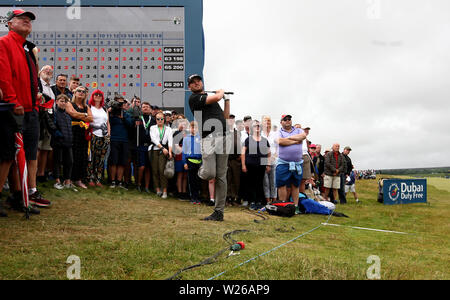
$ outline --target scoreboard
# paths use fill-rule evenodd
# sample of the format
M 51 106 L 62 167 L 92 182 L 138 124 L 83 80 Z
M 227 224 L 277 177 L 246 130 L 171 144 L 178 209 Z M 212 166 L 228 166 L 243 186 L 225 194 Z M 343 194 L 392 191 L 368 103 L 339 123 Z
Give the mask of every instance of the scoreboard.
M 100 6 L 78 6 L 78 13 L 75 18 L 69 18 L 69 13 L 73 12 L 74 7 L 42 6 L 16 7 L 31 11 L 37 16 L 33 24 L 33 31 L 27 39 L 37 45 L 39 66 L 52 65 L 55 78 L 58 74 L 75 75 L 79 77 L 81 83 L 91 90 L 99 88 L 111 99 L 117 93 L 128 99 L 138 96 L 143 100 L 165 109 L 174 109 L 184 113 L 188 96 L 185 92 L 187 76 L 191 73 L 201 73 L 203 66 L 203 32 L 186 34 L 193 25 L 186 24 L 186 10 L 201 10 L 201 2 L 202 1 L 179 1 L 183 3 L 198 3 L 198 7 L 172 6 Z M 200 35 L 200 45 L 186 44 L 186 36 Z M 0 11 L 3 23 L 7 12 L 14 8 L 10 6 L 1 6 Z M 7 35 L 7 27 L 0 25 L 0 35 Z M 163 89 L 170 89 L 171 92 L 162 93 Z M 186 55 L 188 49 L 193 59 Z M 201 11 L 199 20 L 201 29 Z M 185 113 L 191 113 L 188 108 Z

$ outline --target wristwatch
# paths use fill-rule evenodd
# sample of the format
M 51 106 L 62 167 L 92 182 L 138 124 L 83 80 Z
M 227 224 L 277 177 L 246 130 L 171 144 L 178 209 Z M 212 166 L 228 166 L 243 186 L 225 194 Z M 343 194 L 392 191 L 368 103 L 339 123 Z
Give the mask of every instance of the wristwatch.
M 88 113 L 84 113 L 84 116 L 87 117 L 88 117 Z

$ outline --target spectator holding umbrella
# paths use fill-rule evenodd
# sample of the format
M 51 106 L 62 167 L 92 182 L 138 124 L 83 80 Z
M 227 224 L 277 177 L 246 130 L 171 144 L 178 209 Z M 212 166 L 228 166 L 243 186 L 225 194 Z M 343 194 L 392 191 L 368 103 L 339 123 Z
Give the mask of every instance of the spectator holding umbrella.
M 36 56 L 37 50 L 34 44 L 26 40 L 27 36 L 32 32 L 32 21 L 36 19 L 35 15 L 31 12 L 20 9 L 16 9 L 8 13 L 6 20 L 9 31 L 7 35 L 0 38 L 0 87 L 3 91 L 3 97 L 5 102 L 14 103 L 13 113 L 17 116 L 23 116 L 23 140 L 28 176 L 30 199 L 30 203 L 37 206 L 48 207 L 51 203 L 47 200 L 43 198 L 37 189 L 36 183 L 37 165 L 37 155 L 39 135 L 39 119 L 37 107 L 40 99 L 40 94 L 38 97 L 38 81 L 37 60 Z

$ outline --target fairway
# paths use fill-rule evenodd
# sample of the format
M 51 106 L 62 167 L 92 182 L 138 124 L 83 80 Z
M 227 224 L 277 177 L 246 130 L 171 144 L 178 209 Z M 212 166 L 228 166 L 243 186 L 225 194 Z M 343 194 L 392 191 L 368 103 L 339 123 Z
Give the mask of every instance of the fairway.
M 199 219 L 211 214 L 212 208 L 204 205 L 194 205 L 174 198 L 162 199 L 153 194 L 149 196 L 134 191 L 112 190 L 108 188 L 92 189 L 83 192 L 61 191 L 50 189 L 51 183 L 45 184 L 42 190 L 53 203 L 53 208 L 41 210 L 41 216 L 32 216 L 29 221 L 23 220 L 23 214 L 10 211 L 9 217 L 0 219 L 0 279 L 67 279 L 67 269 L 72 265 L 66 262 L 69 256 L 74 255 L 80 258 L 80 276 L 82 280 L 97 279 L 166 279 L 181 269 L 198 263 L 228 246 L 222 235 L 235 230 L 249 230 L 231 237 L 236 240 L 245 242 L 245 249 L 238 255 L 227 257 L 229 250 L 219 256 L 216 262 L 181 273 L 178 279 L 201 280 L 213 278 L 217 280 L 342 279 L 368 279 L 367 272 L 373 269 L 374 261 L 369 258 L 377 257 L 379 261 L 379 279 L 450 279 L 448 264 L 450 257 L 450 190 L 433 179 L 428 184 L 428 203 L 390 206 L 381 205 L 376 201 L 378 188 L 376 180 L 357 180 L 357 192 L 362 203 L 356 204 L 352 195 L 348 195 L 348 205 L 337 205 L 337 211 L 344 213 L 351 218 L 341 218 L 318 215 L 300 215 L 289 218 L 270 216 L 267 220 L 257 223 L 253 220 L 263 220 L 236 207 L 226 207 L 224 222 L 206 222 Z M 351 228 L 351 226 L 408 233 L 402 234 Z M 319 226 L 326 221 L 331 224 L 337 224 L 346 226 Z

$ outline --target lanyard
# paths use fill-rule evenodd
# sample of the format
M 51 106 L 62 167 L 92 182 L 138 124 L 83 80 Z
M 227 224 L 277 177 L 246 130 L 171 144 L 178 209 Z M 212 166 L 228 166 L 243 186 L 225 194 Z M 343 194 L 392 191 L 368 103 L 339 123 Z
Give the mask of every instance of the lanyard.
M 165 127 L 164 125 L 162 132 L 161 130 L 158 126 L 158 129 L 160 137 L 160 142 L 162 145 L 162 141 L 165 133 Z
M 141 117 L 145 130 L 147 130 L 149 126 L 151 121 L 151 117 L 149 117 L 149 119 L 147 123 L 145 121 L 143 116 L 141 116 Z

